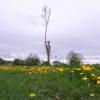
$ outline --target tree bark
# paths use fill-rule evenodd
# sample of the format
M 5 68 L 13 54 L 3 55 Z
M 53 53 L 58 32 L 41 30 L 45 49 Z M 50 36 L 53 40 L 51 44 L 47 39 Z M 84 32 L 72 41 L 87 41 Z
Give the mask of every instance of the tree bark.
M 47 8 L 47 6 L 44 6 L 42 18 L 44 19 L 45 29 L 45 38 L 44 43 L 45 41 L 45 47 L 47 55 L 47 60 L 49 65 L 50 63 L 50 49 L 51 49 L 50 45 L 50 41 L 47 41 L 47 30 L 49 21 L 50 13 L 50 9 Z

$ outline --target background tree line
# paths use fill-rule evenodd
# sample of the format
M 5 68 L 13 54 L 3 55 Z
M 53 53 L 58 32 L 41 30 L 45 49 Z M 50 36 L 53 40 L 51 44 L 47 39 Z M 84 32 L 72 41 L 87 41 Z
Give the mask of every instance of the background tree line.
M 50 65 L 52 64 L 48 64 L 48 61 L 39 60 L 41 59 L 36 55 L 34 55 L 30 54 L 27 58 L 23 60 L 18 58 L 17 58 L 12 61 L 8 61 L 1 58 L 0 59 L 0 65 L 6 65 L 21 66 L 39 66 L 46 65 Z M 77 53 L 72 51 L 70 52 L 69 53 L 66 57 L 66 62 L 68 63 L 63 63 L 60 61 L 56 60 L 52 62 L 53 67 L 54 66 L 65 66 L 63 67 L 68 66 L 72 67 L 77 66 L 77 67 L 82 65 L 83 64 L 82 60 L 83 58 L 81 54 L 79 53 Z

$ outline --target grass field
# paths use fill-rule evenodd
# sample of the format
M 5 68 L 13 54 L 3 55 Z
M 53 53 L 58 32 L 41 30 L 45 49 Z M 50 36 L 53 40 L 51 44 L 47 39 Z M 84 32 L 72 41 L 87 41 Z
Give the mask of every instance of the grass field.
M 99 66 L 95 67 L 91 66 L 83 66 L 79 68 L 70 68 L 58 67 L 60 68 L 54 67 L 45 67 L 47 66 L 41 67 L 36 67 L 18 66 L 1 66 L 0 69 L 0 100 L 100 100 L 100 70 Z

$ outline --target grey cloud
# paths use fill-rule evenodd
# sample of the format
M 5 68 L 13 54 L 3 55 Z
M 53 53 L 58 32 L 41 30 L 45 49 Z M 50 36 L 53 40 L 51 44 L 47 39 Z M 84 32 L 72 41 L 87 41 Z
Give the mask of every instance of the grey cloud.
M 99 40 L 100 34 L 100 9 L 100 5 L 99 7 L 100 1 L 98 0 L 69 0 L 48 0 L 47 3 L 51 9 L 51 16 L 49 25 L 48 30 L 48 39 L 51 40 L 52 50 L 52 55 L 55 55 L 60 52 L 62 55 L 66 54 L 71 50 L 79 51 L 80 52 L 87 56 L 87 55 L 91 56 L 100 55 L 100 43 L 99 45 L 100 39 Z M 30 52 L 32 52 L 37 53 L 37 54 L 42 56 L 46 54 L 44 46 L 44 32 L 43 21 L 41 17 L 42 12 L 42 8 L 45 3 L 45 2 L 38 0 L 10 0 L 0 0 L 0 48 L 1 50 L 0 55 L 6 57 L 8 57 L 12 55 L 21 56 Z

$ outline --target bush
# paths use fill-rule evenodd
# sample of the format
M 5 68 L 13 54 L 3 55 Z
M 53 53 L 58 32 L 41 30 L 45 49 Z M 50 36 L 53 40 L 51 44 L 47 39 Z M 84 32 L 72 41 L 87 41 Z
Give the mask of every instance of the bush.
M 51 65 L 51 63 L 50 65 L 48 61 L 43 61 L 41 65 L 42 66 L 47 66 Z
M 6 63 L 6 61 L 1 58 L 0 59 L 0 65 L 2 65 Z
M 12 63 L 12 61 L 8 61 L 1 58 L 0 59 L 0 65 L 11 65 Z
M 69 66 L 75 67 L 74 66 L 78 67 L 81 66 L 83 57 L 82 56 L 81 54 L 73 52 L 72 50 L 69 54 L 68 53 L 67 59 Z
M 27 57 L 25 61 L 25 65 L 30 66 L 36 65 L 40 65 L 40 61 L 38 56 L 34 55 L 29 55 L 29 57 Z
M 17 66 L 21 65 L 24 66 L 25 64 L 24 60 L 16 59 L 13 61 L 13 65 Z

